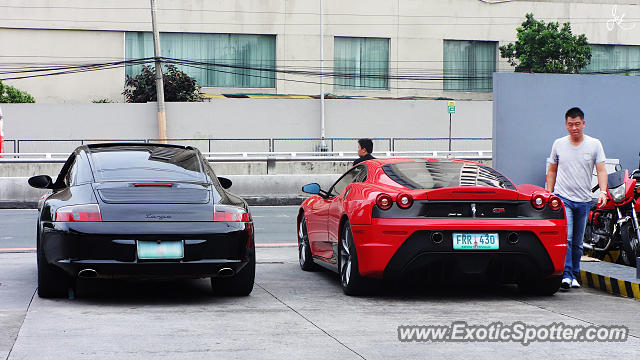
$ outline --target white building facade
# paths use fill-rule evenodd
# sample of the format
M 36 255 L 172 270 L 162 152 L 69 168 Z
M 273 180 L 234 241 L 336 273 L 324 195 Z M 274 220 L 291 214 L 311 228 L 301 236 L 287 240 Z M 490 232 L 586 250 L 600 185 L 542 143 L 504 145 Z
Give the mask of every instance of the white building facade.
M 492 88 L 491 73 L 514 70 L 499 54 L 498 47 L 516 40 L 516 30 L 528 12 L 545 21 L 570 22 L 574 34 L 585 34 L 593 49 L 593 60 L 587 71 L 621 71 L 634 75 L 640 65 L 640 8 L 637 1 L 625 0 L 537 1 L 447 0 L 157 0 L 162 56 L 176 62 L 180 68 L 196 79 L 205 94 L 229 94 L 238 93 L 319 95 L 323 81 L 325 92 L 344 96 L 405 97 L 443 97 L 457 99 L 490 100 Z M 122 102 L 125 76 L 138 74 L 141 65 L 122 65 L 123 61 L 153 58 L 150 4 L 148 0 L 104 0 L 99 2 L 78 0 L 0 0 L 0 80 L 32 94 L 38 103 L 86 103 L 101 99 Z M 63 71 L 64 74 L 15 79 L 12 78 Z M 86 71 L 88 64 L 101 64 L 100 70 Z M 35 68 L 48 70 L 41 72 L 18 72 Z M 68 66 L 79 66 L 82 72 L 75 72 Z M 105 70 L 103 64 L 111 62 L 113 66 Z

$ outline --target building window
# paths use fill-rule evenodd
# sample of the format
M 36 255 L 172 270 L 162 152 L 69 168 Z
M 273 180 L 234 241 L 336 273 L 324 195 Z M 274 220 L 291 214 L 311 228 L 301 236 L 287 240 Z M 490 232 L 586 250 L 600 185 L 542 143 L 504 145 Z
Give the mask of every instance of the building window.
M 160 33 L 162 57 L 191 61 L 177 67 L 194 78 L 200 86 L 207 87 L 270 88 L 275 88 L 276 81 L 275 70 L 275 49 L 276 39 L 275 35 L 214 34 L 182 33 Z M 125 36 L 125 55 L 127 60 L 154 57 L 152 32 L 127 32 Z M 125 71 L 126 75 L 132 76 L 141 72 L 141 65 L 127 65 Z
M 582 73 L 622 73 L 636 76 L 640 75 L 640 50 L 640 46 L 628 45 L 591 45 L 592 51 L 592 56 L 590 64 L 581 70 Z
M 337 89 L 361 89 L 366 90 L 373 89 L 388 90 L 389 58 L 389 39 L 381 38 L 334 37 L 334 69 L 335 73 L 334 86 Z
M 497 42 L 489 41 L 475 41 L 445 40 L 443 52 L 444 63 L 443 67 L 444 73 L 444 91 L 451 91 L 482 92 L 492 92 L 492 75 L 496 70 L 497 48 Z

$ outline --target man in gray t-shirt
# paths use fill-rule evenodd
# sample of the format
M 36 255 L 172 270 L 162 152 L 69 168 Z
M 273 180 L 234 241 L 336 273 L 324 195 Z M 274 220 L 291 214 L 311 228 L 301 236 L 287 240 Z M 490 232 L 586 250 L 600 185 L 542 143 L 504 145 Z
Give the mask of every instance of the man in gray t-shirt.
M 567 221 L 567 252 L 565 260 L 565 267 L 561 285 L 565 290 L 571 287 L 579 288 L 579 269 L 583 246 L 583 239 L 586 223 L 592 200 L 591 191 L 591 179 L 594 166 L 597 172 L 599 186 L 601 190 L 598 200 L 598 206 L 604 206 L 606 202 L 607 175 L 604 163 L 605 155 L 602 145 L 599 140 L 582 133 L 585 126 L 584 113 L 578 108 L 571 108 L 565 115 L 565 124 L 569 135 L 555 140 L 551 151 L 549 167 L 546 176 L 546 190 L 553 192 L 561 198 L 565 206 Z

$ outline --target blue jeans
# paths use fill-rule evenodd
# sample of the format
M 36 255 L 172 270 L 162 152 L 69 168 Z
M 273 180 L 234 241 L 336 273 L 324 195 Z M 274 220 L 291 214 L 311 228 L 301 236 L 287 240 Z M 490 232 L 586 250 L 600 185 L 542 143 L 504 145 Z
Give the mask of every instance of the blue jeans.
M 567 250 L 563 278 L 580 279 L 580 261 L 583 250 L 583 239 L 588 215 L 592 202 L 575 202 L 559 196 L 564 203 L 567 220 Z

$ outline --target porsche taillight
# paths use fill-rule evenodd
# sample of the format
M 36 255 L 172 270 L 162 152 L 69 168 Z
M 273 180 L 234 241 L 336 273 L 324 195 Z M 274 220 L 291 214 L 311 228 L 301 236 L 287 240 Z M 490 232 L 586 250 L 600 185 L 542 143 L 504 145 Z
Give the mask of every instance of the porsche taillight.
M 402 193 L 404 194 L 399 194 L 396 199 L 396 201 L 397 205 L 401 208 L 406 209 L 412 206 L 413 202 L 413 198 L 410 194 Z
M 545 197 L 541 194 L 535 194 L 531 199 L 531 205 L 536 209 L 540 209 L 544 208 L 545 204 Z
M 55 215 L 55 222 L 102 222 L 100 210 L 98 204 L 84 204 L 82 205 L 74 205 L 61 207 L 56 210 Z
M 548 201 L 549 206 L 552 210 L 556 211 L 561 209 L 562 205 L 561 199 L 559 197 L 555 196 L 551 196 Z
M 379 208 L 383 210 L 387 210 L 390 209 L 393 203 L 393 200 L 391 196 L 387 194 L 383 193 L 382 193 L 377 196 L 376 200 L 376 204 Z
M 249 212 L 242 208 L 232 206 L 222 205 L 215 205 L 215 208 L 213 216 L 213 221 L 218 222 L 248 222 L 252 221 L 251 217 Z

